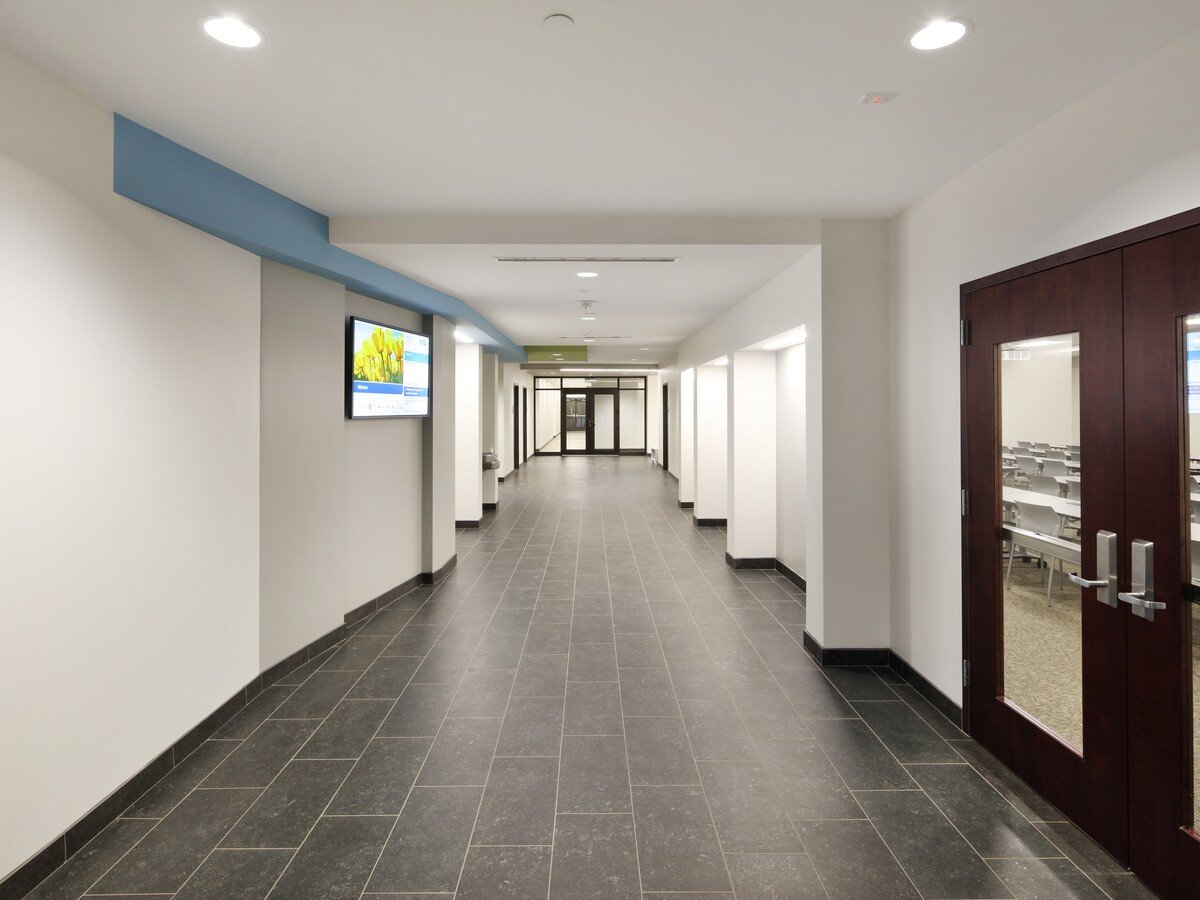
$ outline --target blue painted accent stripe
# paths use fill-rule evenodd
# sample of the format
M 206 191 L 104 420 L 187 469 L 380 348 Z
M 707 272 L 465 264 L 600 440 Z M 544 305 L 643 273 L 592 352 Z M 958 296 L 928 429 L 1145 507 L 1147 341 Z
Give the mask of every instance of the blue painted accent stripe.
M 329 243 L 329 218 L 122 116 L 114 115 L 114 192 L 261 256 L 342 284 L 351 291 L 401 307 L 471 325 L 487 336 L 480 344 L 508 361 L 525 362 L 525 352 L 466 302 Z

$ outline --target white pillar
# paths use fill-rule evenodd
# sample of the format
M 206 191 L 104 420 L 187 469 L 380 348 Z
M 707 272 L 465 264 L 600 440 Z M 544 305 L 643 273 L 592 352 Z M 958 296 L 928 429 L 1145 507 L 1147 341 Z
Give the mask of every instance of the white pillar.
M 503 430 L 499 408 L 502 401 L 499 393 L 501 384 L 500 370 L 501 364 L 498 355 L 484 351 L 482 355 L 481 374 L 481 442 L 483 451 L 493 450 L 499 453 Z M 482 487 L 483 503 L 485 508 L 494 509 L 498 508 L 498 470 L 490 469 L 482 472 Z M 477 467 L 481 464 L 477 459 Z
M 727 370 L 725 366 L 705 365 L 696 368 L 694 416 L 695 438 L 695 495 L 694 518 L 699 522 L 723 523 L 727 518 L 728 485 L 727 410 Z
M 776 552 L 776 407 L 775 358 L 772 352 L 740 352 L 731 355 L 728 370 L 728 526 L 727 555 L 733 562 L 754 560 L 762 567 L 772 567 Z
M 424 320 L 424 328 L 431 336 L 432 369 L 431 374 L 431 415 L 424 420 L 422 440 L 423 475 L 422 494 L 422 572 L 427 575 L 435 575 L 447 565 L 455 555 L 456 405 L 456 349 L 453 324 L 441 317 L 427 316 Z
M 689 507 L 695 502 L 695 434 L 694 430 L 695 378 L 695 370 L 690 368 L 681 372 L 679 380 L 678 405 L 679 427 L 679 446 L 671 449 L 671 453 L 678 456 L 677 464 L 679 492 L 679 501 L 682 506 Z
M 455 518 L 457 522 L 478 523 L 482 517 L 481 432 L 480 386 L 481 382 L 481 348 L 474 344 L 458 344 L 456 348 L 455 407 Z

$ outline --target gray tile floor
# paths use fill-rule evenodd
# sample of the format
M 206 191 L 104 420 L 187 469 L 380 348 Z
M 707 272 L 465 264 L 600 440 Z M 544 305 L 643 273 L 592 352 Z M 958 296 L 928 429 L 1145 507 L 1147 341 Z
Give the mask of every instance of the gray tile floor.
M 886 669 L 818 668 L 801 647 L 805 596 L 773 572 L 729 570 L 720 528 L 697 529 L 675 503 L 674 483 L 643 458 L 536 458 L 502 488 L 502 509 L 479 530 L 459 533 L 459 568 L 438 587 L 417 589 L 366 621 L 340 646 L 272 686 L 31 895 L 58 898 L 104 895 L 192 898 L 349 898 L 364 896 L 865 898 L 1139 897 L 1150 893 L 1029 789 Z

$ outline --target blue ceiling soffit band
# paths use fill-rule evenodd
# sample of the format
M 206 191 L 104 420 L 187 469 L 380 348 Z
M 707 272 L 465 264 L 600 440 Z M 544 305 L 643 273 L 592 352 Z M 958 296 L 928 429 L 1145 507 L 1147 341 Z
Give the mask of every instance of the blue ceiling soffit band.
M 114 115 L 114 192 L 261 256 L 333 281 L 357 293 L 404 308 L 474 326 L 485 336 L 479 343 L 508 361 L 525 362 L 525 353 L 489 321 L 461 300 L 329 243 L 329 218 L 119 115 Z

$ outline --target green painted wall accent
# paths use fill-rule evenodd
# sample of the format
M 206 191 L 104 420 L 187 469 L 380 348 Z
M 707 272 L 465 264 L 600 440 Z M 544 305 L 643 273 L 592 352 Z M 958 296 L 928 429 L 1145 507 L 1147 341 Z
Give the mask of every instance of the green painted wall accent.
M 547 345 L 526 345 L 524 348 L 528 362 L 588 362 L 588 347 L 584 345 L 565 345 L 561 346 Z M 560 358 L 555 355 L 557 353 L 562 354 Z

